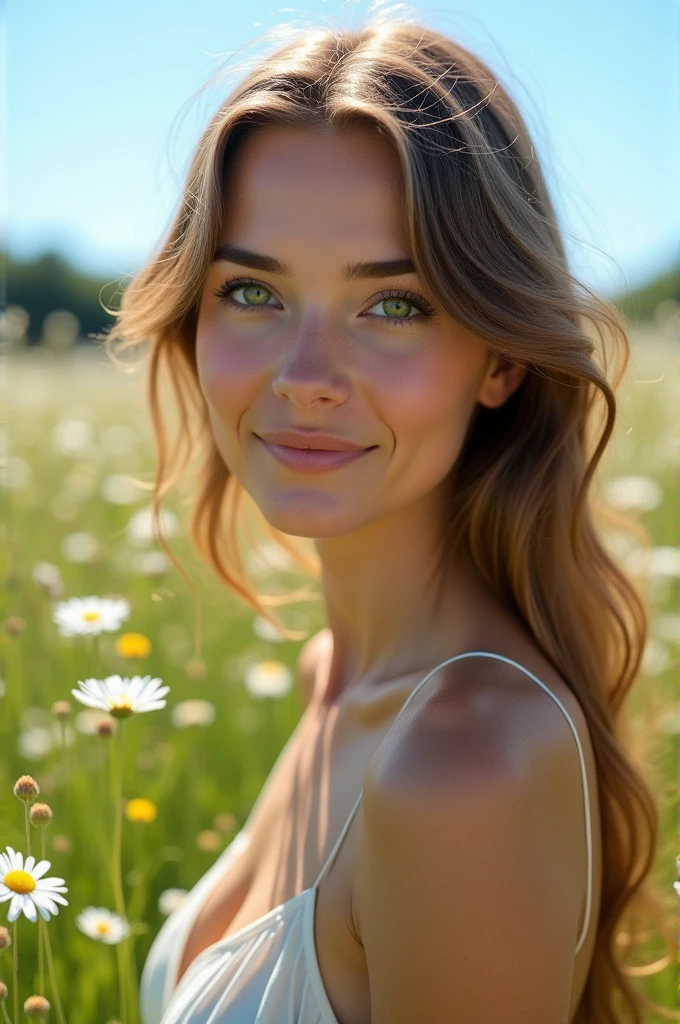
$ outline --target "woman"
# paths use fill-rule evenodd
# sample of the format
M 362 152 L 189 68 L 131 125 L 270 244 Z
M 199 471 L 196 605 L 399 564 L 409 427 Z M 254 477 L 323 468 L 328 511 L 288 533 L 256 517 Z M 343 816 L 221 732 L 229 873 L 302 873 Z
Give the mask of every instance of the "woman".
M 620 915 L 648 894 L 634 860 L 654 850 L 655 802 L 623 744 L 620 706 L 637 673 L 647 632 L 643 600 L 605 551 L 594 522 L 590 484 L 615 425 L 615 388 L 627 361 L 627 338 L 616 311 L 571 277 L 548 192 L 521 115 L 488 66 L 458 44 L 422 26 L 385 21 L 356 31 L 307 30 L 248 73 L 211 121 L 196 149 L 179 212 L 159 252 L 127 288 L 111 339 L 123 349 L 150 339 L 150 402 L 158 439 L 156 505 L 193 451 L 206 458 L 191 520 L 194 543 L 226 583 L 266 616 L 262 602 L 239 573 L 234 517 L 245 491 L 284 547 L 291 535 L 314 539 L 328 625 L 302 651 L 311 687 L 309 704 L 242 830 L 155 938 L 141 979 L 144 1024 L 394 1024 L 614 1022 L 613 996 L 640 1021 L 645 1003 L 615 960 Z M 176 448 L 170 453 L 159 407 L 161 369 L 168 371 L 181 416 Z M 622 356 L 618 377 L 608 380 L 610 347 Z

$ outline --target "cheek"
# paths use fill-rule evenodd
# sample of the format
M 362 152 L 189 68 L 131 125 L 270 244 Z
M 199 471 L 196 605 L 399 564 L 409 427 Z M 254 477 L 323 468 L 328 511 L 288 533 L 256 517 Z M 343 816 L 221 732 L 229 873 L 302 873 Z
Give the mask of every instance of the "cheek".
M 437 359 L 428 354 L 393 365 L 383 374 L 381 385 L 384 419 L 394 432 L 395 456 L 401 468 L 415 459 L 422 461 L 422 468 L 429 475 L 448 471 L 460 449 L 474 404 L 474 392 L 470 385 L 470 371 L 449 359 L 442 360 L 440 352 Z
M 196 356 L 199 382 L 201 390 L 212 413 L 220 418 L 233 420 L 248 403 L 251 390 L 255 387 L 260 368 L 253 356 L 252 347 L 225 338 L 224 330 L 209 322 L 199 323 L 196 334 Z

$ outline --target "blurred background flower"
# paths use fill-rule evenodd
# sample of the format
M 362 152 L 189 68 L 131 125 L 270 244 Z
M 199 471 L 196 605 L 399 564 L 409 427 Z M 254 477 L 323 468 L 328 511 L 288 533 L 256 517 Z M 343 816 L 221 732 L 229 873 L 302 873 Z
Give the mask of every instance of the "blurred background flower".
M 130 926 L 122 917 L 102 907 L 92 907 L 87 907 L 76 916 L 75 921 L 77 926 L 84 934 L 93 939 L 108 944 L 117 944 L 130 934 Z
M 154 821 L 157 817 L 158 809 L 154 802 L 146 798 L 140 797 L 131 799 L 126 803 L 125 810 L 125 815 L 130 822 L 139 823 L 149 823 Z
M 268 697 L 278 698 L 285 696 L 290 691 L 292 684 L 292 674 L 288 668 L 279 661 L 272 660 L 258 662 L 252 665 L 245 674 L 245 685 L 251 696 L 257 699 Z
M 171 712 L 171 719 L 176 728 L 183 729 L 191 727 L 209 726 L 215 721 L 216 711 L 214 704 L 204 699 L 195 698 L 176 703 Z

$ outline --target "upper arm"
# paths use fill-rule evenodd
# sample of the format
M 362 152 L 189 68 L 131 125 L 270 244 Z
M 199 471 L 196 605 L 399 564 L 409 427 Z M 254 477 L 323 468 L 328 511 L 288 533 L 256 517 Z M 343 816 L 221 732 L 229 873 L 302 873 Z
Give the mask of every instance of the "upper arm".
M 381 771 L 371 772 L 364 790 L 364 844 L 360 860 L 360 928 L 369 974 L 372 1024 L 409 1024 L 420 1019 L 431 1024 L 483 1024 L 501 1020 L 506 1024 L 567 1024 L 582 886 L 575 846 L 583 843 L 583 817 L 578 815 L 576 800 L 555 800 L 556 793 L 572 790 L 576 752 L 567 724 L 562 750 L 541 751 L 537 743 L 519 765 L 498 743 L 498 727 L 466 722 L 465 739 L 454 730 L 421 728 L 408 734 L 408 753 L 401 755 L 397 769 L 383 761 Z

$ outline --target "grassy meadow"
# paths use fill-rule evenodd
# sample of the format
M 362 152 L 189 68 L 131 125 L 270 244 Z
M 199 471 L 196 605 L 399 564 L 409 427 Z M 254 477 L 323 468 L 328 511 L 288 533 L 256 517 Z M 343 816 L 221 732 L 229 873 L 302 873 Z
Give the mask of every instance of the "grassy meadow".
M 43 993 L 53 1004 L 49 1019 L 77 1024 L 138 1023 L 137 1007 L 122 1008 L 118 974 L 122 947 L 132 952 L 135 986 L 151 943 L 171 907 L 193 886 L 243 825 L 273 763 L 299 719 L 303 703 L 294 667 L 302 641 L 284 640 L 220 586 L 189 546 L 182 525 L 185 509 L 179 495 L 168 499 L 170 542 L 202 596 L 203 635 L 200 655 L 193 649 L 194 601 L 188 587 L 154 542 L 148 526 L 149 491 L 134 486 L 129 477 L 152 482 L 153 449 L 140 374 L 123 374 L 99 352 L 56 353 L 45 349 L 12 351 L 5 369 L 9 447 L 2 491 L 4 586 L 0 646 L 0 853 L 8 846 L 27 855 L 24 808 L 12 788 L 22 774 L 34 777 L 54 819 L 44 830 L 30 825 L 31 853 L 40 860 L 42 836 L 50 875 L 65 879 L 68 903 L 46 924 L 63 1014 L 58 1014 L 48 964 L 39 962 L 38 926 L 21 914 L 17 923 L 20 1007 L 31 994 Z M 653 548 L 646 558 L 639 540 L 621 530 L 609 531 L 610 548 L 644 584 L 652 612 L 652 633 L 632 702 L 636 715 L 665 711 L 655 753 L 663 779 L 662 836 L 656 872 L 672 896 L 678 831 L 676 796 L 680 634 L 677 488 L 680 458 L 677 406 L 680 383 L 677 342 L 657 329 L 635 328 L 631 365 L 619 393 L 619 420 L 599 484 L 604 498 L 646 528 Z M 75 919 L 88 906 L 116 911 L 114 859 L 117 788 L 116 755 L 121 719 L 113 736 L 98 732 L 104 714 L 85 707 L 70 694 L 79 681 L 115 674 L 158 676 L 169 689 L 164 708 L 133 715 L 123 723 L 121 881 L 130 937 L 120 944 L 98 941 L 79 928 Z M 117 630 L 93 636 L 62 636 L 52 617 L 55 602 L 88 595 L 121 597 L 129 601 L 130 613 Z M 261 592 L 288 592 L 309 582 L 280 548 L 264 544 L 249 555 L 249 569 Z M 320 600 L 273 608 L 290 627 L 309 635 L 323 626 Z M 639 982 L 645 994 L 668 1007 L 677 1004 L 676 964 Z M 15 1024 L 12 972 L 14 945 L 0 953 L 0 978 L 9 987 L 6 1009 Z M 652 936 L 647 961 L 664 952 Z M 0 926 L 7 925 L 8 902 L 0 903 Z M 144 639 L 121 644 L 125 633 L 140 634 Z

